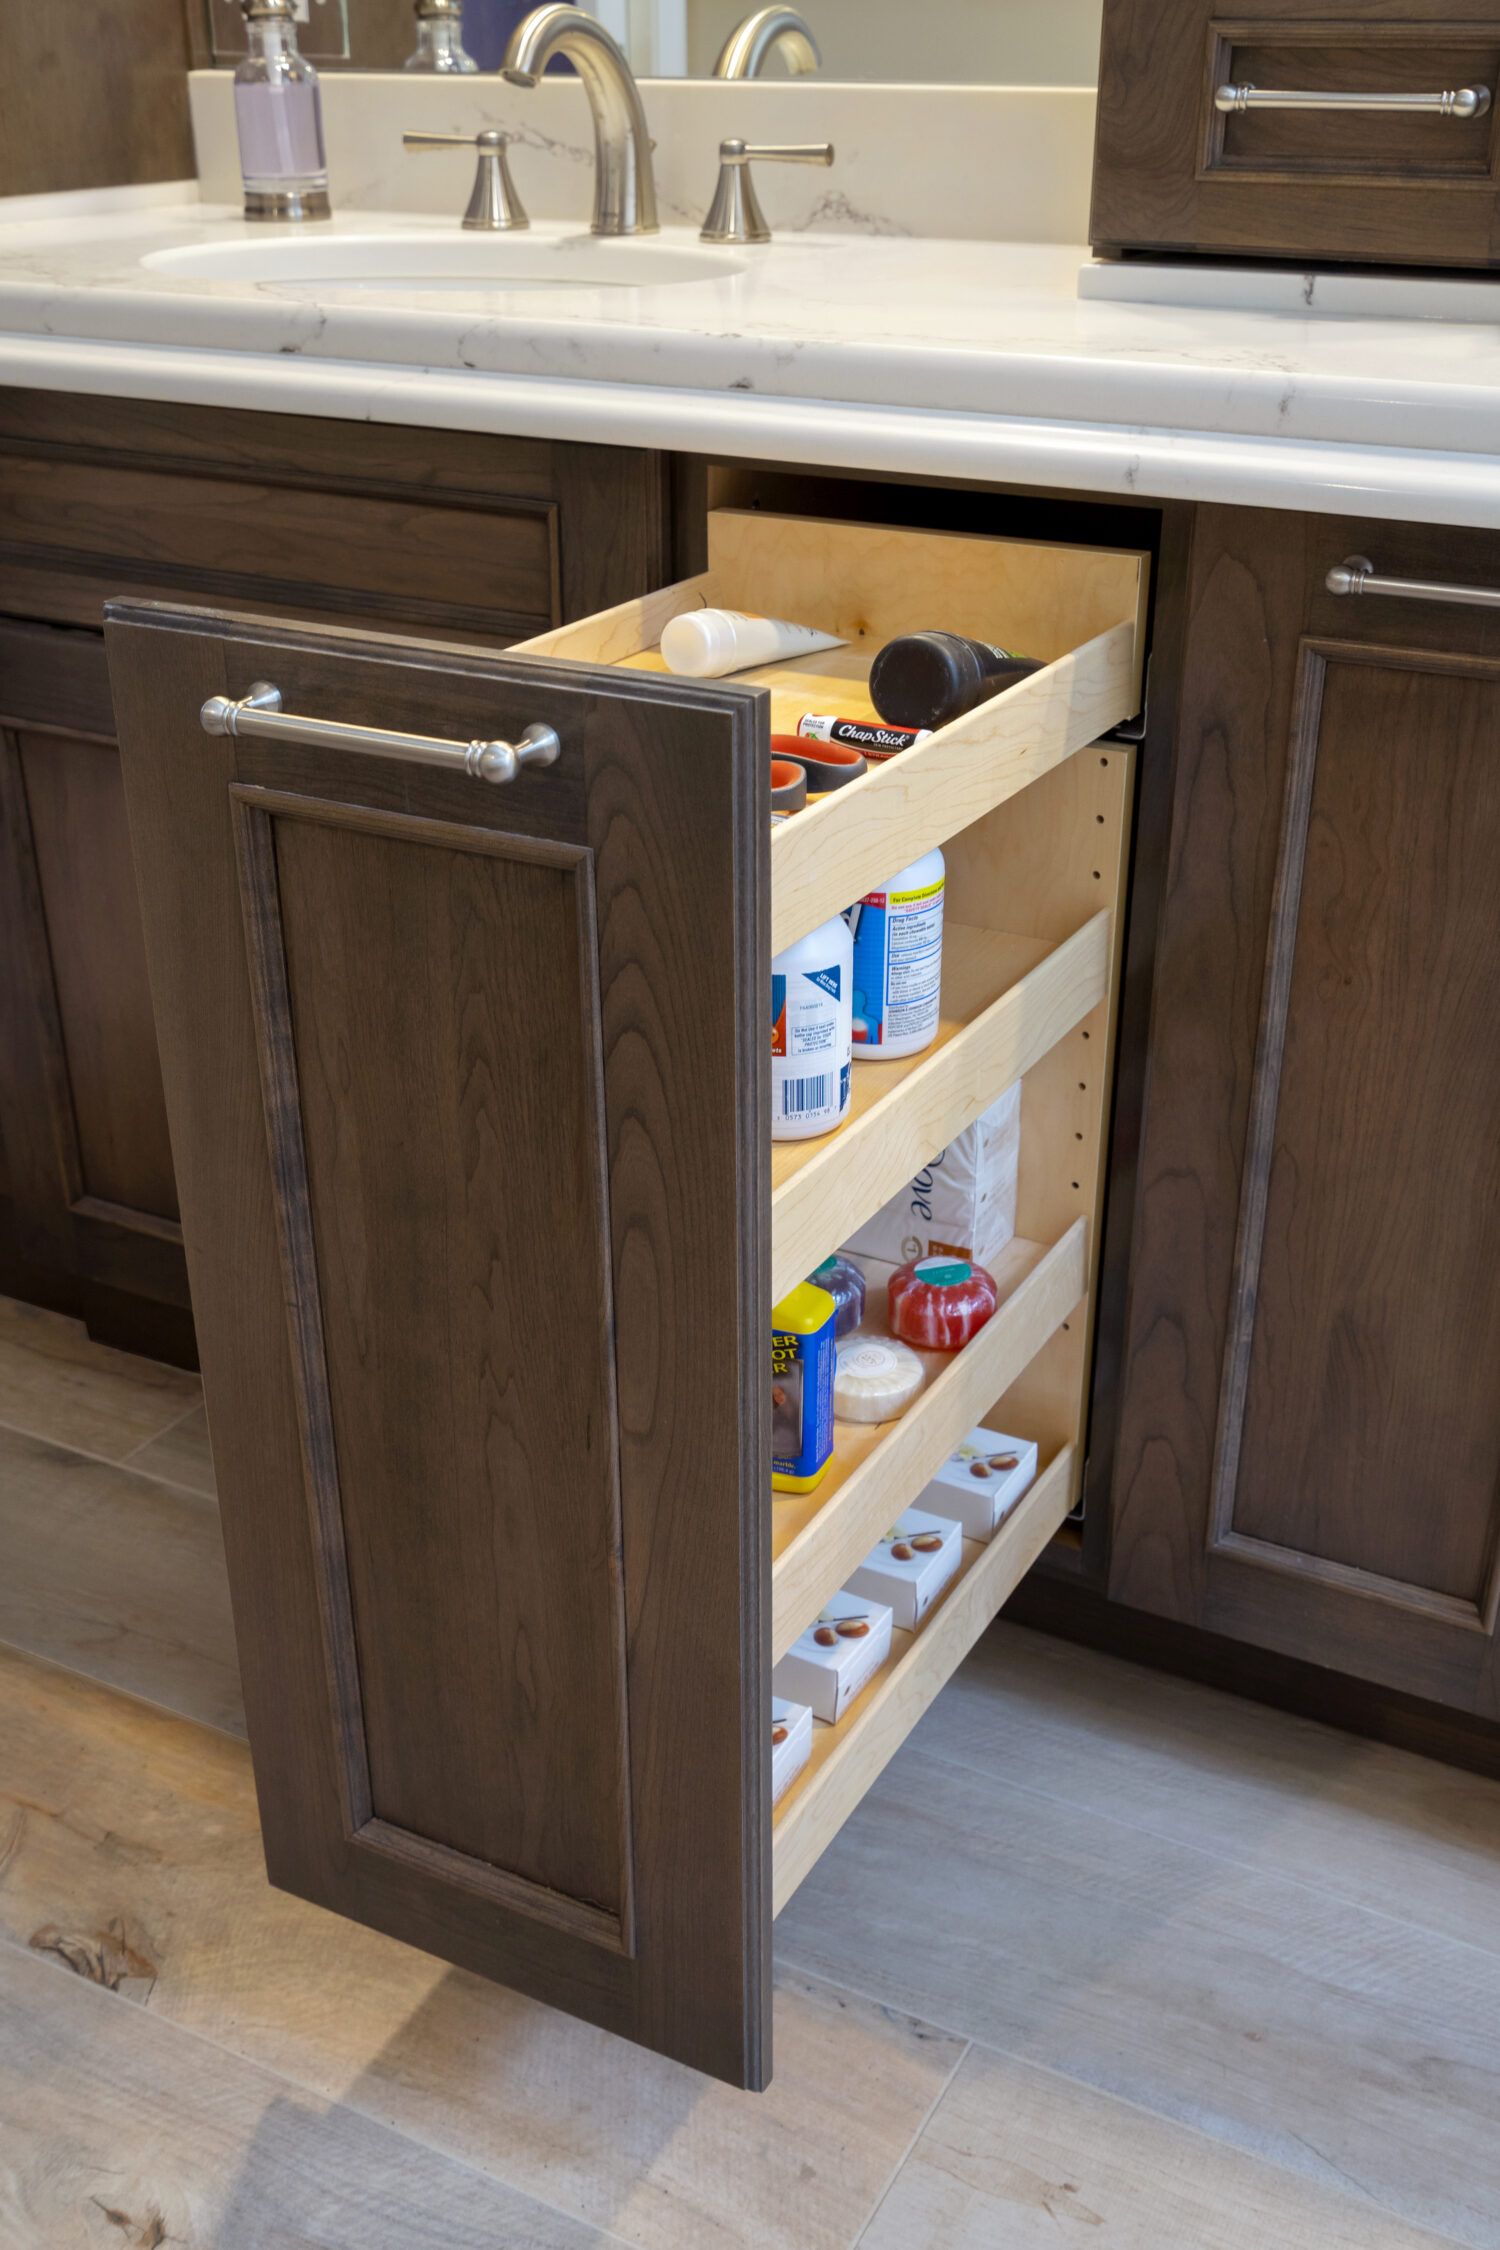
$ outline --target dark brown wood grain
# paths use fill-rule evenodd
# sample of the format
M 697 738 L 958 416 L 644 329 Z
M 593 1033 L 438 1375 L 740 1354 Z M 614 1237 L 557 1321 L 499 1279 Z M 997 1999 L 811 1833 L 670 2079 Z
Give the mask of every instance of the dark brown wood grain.
M 187 10 L 196 0 L 70 0 L 69 7 L 8 7 L 4 16 L 5 62 L 0 74 L 0 193 L 6 196 L 191 178 L 195 170 L 188 110 L 186 73 L 189 58 Z
M 178 1219 L 167 1122 L 156 1057 L 149 986 L 136 897 L 118 752 L 112 744 L 24 731 L 15 740 L 26 794 L 80 1163 L 82 1193 L 169 1221 Z
M 1242 1451 L 1224 1528 L 1452 1601 L 1490 1629 L 1500 1493 L 1500 1059 L 1493 998 L 1500 987 L 1500 665 L 1388 655 L 1369 662 L 1334 645 L 1311 659 L 1326 668 L 1322 693 L 1255 1304 Z
M 419 491 L 339 492 L 217 478 L 205 488 L 200 470 L 170 471 L 0 454 L 0 556 L 15 571 L 35 565 L 74 578 L 86 598 L 124 562 L 129 577 L 156 587 L 263 603 L 277 609 L 401 621 L 419 630 L 441 625 L 505 640 L 543 629 L 559 616 L 555 510 L 551 503 L 474 504 L 446 494 L 438 505 Z
M 151 1011 L 139 938 L 103 648 L 97 630 L 106 596 L 122 591 L 215 593 L 261 611 L 366 624 L 374 620 L 489 645 L 643 592 L 674 575 L 673 541 L 687 534 L 669 464 L 647 452 L 9 390 L 0 395 L 0 612 L 0 705 L 0 723 L 13 729 L 11 809 L 0 859 L 0 909 L 16 974 L 0 1002 L 0 1101 L 15 1240 L 5 1250 L 11 1286 L 45 1302 L 76 1301 L 78 1287 L 104 1288 L 96 1310 L 118 1342 L 124 1290 L 187 1305 Z M 401 809 L 399 773 L 375 801 Z M 275 757 L 254 765 L 256 779 L 277 784 Z M 143 1314 L 142 1339 L 162 1337 L 159 1318 Z M 513 792 L 523 827 L 533 786 Z M 554 779 L 550 807 L 572 786 Z M 406 723 L 426 724 L 415 703 Z
M 1490 266 L 1500 260 L 1500 106 L 1471 121 L 1412 114 L 1250 112 L 1223 117 L 1213 108 L 1212 91 L 1220 83 L 1346 91 L 1437 91 L 1480 83 L 1500 94 L 1500 17 L 1491 0 L 1368 0 L 1365 8 L 1338 13 L 1315 0 L 1278 0 L 1275 8 L 1227 11 L 1210 0 L 1105 0 L 1091 238 L 1100 251 L 1241 254 L 1315 262 L 1360 261 L 1431 266 Z
M 663 457 L 640 449 L 599 447 L 25 392 L 0 394 L 0 609 L 66 624 L 98 625 L 105 598 L 131 593 L 213 598 L 292 618 L 379 625 L 501 644 L 645 592 L 674 576 L 673 478 Z
M 327 645 L 248 622 L 135 610 L 111 627 L 112 660 L 269 1867 L 273 1881 L 745 2085 L 768 2073 L 768 1818 L 762 1730 L 768 1475 L 762 1373 L 768 1251 L 762 967 L 768 869 L 763 697 L 743 691 L 333 635 Z M 308 1217 L 327 1353 L 331 1454 L 347 1546 L 372 1817 L 342 1788 L 294 1352 L 286 1320 L 286 1168 L 272 1162 L 234 844 L 235 790 L 301 796 L 294 774 L 198 730 L 200 701 L 255 676 L 293 680 L 304 707 L 368 722 L 414 706 L 457 739 L 545 718 L 563 735 L 563 761 L 500 792 L 382 763 L 405 802 L 358 810 L 370 759 L 318 765 L 321 808 L 270 811 L 290 1032 L 284 1039 L 308 1156 Z M 625 1902 L 598 1852 L 622 1829 L 608 1776 L 622 1771 L 605 1463 L 618 1454 L 634 1957 L 620 1947 Z M 529 1909 L 511 1886 L 537 1879 L 587 1919 Z M 573 1260 L 522 1308 L 527 1266 Z M 522 1547 L 509 1582 L 498 1567 L 508 1540 Z M 478 1700 L 499 1697 L 513 1735 Z
M 372 1811 L 388 1823 L 622 1916 L 628 1859 L 611 1296 L 604 1255 L 601 1097 L 591 867 L 581 846 L 441 841 L 432 824 L 387 816 L 380 826 L 272 819 L 310 1205 L 358 1645 Z
M 1338 599 L 1322 585 L 1328 567 L 1362 545 L 1383 573 L 1480 585 L 1500 583 L 1500 541 L 1483 534 L 1200 509 L 1190 576 L 1188 645 L 1167 885 L 1160 916 L 1115 1464 L 1112 1598 L 1462 1709 L 1496 1715 L 1495 1575 L 1500 1499 L 1494 1275 L 1500 1248 L 1496 1063 L 1486 1012 L 1500 941 L 1493 882 L 1500 783 L 1500 624 L 1481 609 Z
M 0 985 L 0 1134 L 4 1140 L 15 1246 L 24 1262 L 177 1305 L 186 1302 L 186 1283 L 156 1059 L 149 989 L 133 888 L 116 751 L 112 745 L 59 732 L 23 733 L 0 726 L 0 931 L 5 969 Z

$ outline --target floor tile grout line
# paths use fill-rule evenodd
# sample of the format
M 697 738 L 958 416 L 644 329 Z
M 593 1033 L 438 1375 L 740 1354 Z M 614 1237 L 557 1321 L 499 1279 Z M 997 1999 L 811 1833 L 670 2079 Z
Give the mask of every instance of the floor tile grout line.
M 217 1492 L 205 1492 L 196 1487 L 179 1483 L 133 1465 L 134 1454 L 155 1441 L 156 1437 L 145 1440 L 128 1456 L 109 1456 L 57 1438 L 45 1433 L 0 1418 L 0 1434 L 11 1434 L 28 1439 L 80 1460 L 122 1471 L 136 1478 L 216 1507 L 218 1503 Z M 168 1429 L 179 1426 L 174 1422 Z M 159 1431 L 158 1437 L 168 1433 Z
M 1293 2181 L 1309 2182 L 1358 2206 L 1360 2202 L 1434 2245 L 1451 2246 L 1451 2250 L 1473 2250 L 1461 2239 L 1412 2220 L 1352 2186 L 1339 2187 L 1313 2173 L 1304 2173 L 1263 2152 L 1218 2136 L 1168 2110 L 1155 2108 L 1090 2079 L 1076 2077 L 1052 2065 L 935 2021 L 854 1984 L 840 1984 L 834 1988 L 868 2005 L 907 2016 L 964 2044 L 964 2053 L 921 2127 L 924 2132 L 966 2056 L 974 2052 L 990 2055 L 1122 2107 L 1237 2156 L 1252 2165 L 1262 2165 Z M 778 1963 L 809 1979 L 834 1984 L 823 1973 L 783 1957 Z M 909 2146 L 880 2199 L 883 2203 L 913 2151 Z M 879 2202 L 850 2250 L 859 2250 L 880 2207 Z
M 973 2040 L 963 2039 L 959 2052 L 936 2094 L 919 2121 L 908 2142 L 877 2195 L 868 2217 L 851 2244 L 848 2250 L 860 2250 L 911 2157 L 951 2088 L 974 2044 Z
M 214 1721 L 85 1669 L 79 1665 L 39 1651 L 0 1632 L 0 1655 L 19 1658 L 26 1664 L 37 1666 L 93 1691 L 120 1699 L 182 1725 L 206 1731 L 221 1741 L 234 1744 L 249 1758 L 250 1748 L 247 1734 L 218 1724 Z
M 835 1980 L 822 1970 L 800 1962 L 783 1951 L 778 1942 L 776 1949 L 776 1967 L 790 1969 L 799 1977 L 821 1984 L 889 2014 L 899 2015 L 953 2040 L 968 2045 L 978 2044 L 972 2034 L 911 2009 L 896 2006 L 890 1999 L 856 1984 Z
M 1290 2167 L 1277 2158 L 1206 2131 L 1202 2126 L 1149 2107 L 1140 2101 L 1090 2080 L 1078 2079 L 1052 2065 L 975 2038 L 969 2041 L 970 2051 L 1017 2063 L 1023 2068 L 1121 2107 L 1156 2124 L 1167 2123 L 1176 2131 L 1187 2134 L 1217 2150 L 1226 2150 L 1254 2166 L 1262 2166 L 1298 2184 L 1310 2181 L 1322 2189 L 1410 2229 L 1415 2236 L 1434 2245 L 1451 2245 L 1453 2250 L 1472 2250 L 1462 2239 L 1411 2219 L 1351 2183 L 1336 2185 Z
M 147 1446 L 158 1442 L 180 1427 L 182 1423 L 203 1409 L 203 1398 L 200 1386 L 198 1396 L 178 1415 L 152 1437 L 145 1439 L 127 1455 L 123 1457 L 127 1462 Z
M 0 1930 L 0 1948 L 72 1978 L 75 1984 L 98 1995 L 98 2002 L 139 2009 L 142 2015 L 168 2034 L 203 2045 L 305 2097 L 345 2111 L 349 2115 L 476 2178 L 556 2216 L 586 2235 L 591 2229 L 601 2241 L 622 2250 L 640 2250 L 611 2228 L 578 2214 L 392 2123 L 372 2109 L 359 2108 L 344 2096 L 330 2096 L 270 2062 L 246 2054 L 139 2001 L 125 1998 L 59 1964 L 49 1965 L 34 1951 Z
M 928 1749 L 929 1760 L 1037 1800 L 1189 1853 L 1215 1867 L 1232 1868 L 1287 1885 L 1340 1907 L 1370 1916 L 1397 1929 L 1408 1929 L 1460 1950 L 1478 1952 L 1487 1962 L 1500 1958 L 1500 1944 L 1490 1947 L 1403 1916 L 1285 1870 L 1270 1869 L 1226 1852 L 1221 1852 L 1096 1807 L 1058 1796 L 1031 1783 L 1018 1781 L 940 1749 Z

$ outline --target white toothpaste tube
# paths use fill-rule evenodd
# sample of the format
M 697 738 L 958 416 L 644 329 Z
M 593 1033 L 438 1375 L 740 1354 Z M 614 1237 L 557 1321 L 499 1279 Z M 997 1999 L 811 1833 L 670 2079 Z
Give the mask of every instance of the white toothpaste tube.
M 671 673 L 699 678 L 719 677 L 736 671 L 845 646 L 844 639 L 799 624 L 726 609 L 707 608 L 689 611 L 669 621 L 661 636 L 661 655 Z

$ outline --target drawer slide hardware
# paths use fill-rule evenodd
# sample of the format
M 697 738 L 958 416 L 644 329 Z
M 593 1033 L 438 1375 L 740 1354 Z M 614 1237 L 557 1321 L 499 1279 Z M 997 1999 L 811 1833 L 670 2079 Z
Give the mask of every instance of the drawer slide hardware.
M 1491 89 L 1480 85 L 1429 93 L 1327 91 L 1262 89 L 1250 84 L 1227 84 L 1215 89 L 1214 108 L 1225 115 L 1255 110 L 1287 110 L 1424 113 L 1465 121 L 1484 116 L 1491 104 Z
M 526 765 L 553 765 L 561 751 L 560 739 L 552 726 L 531 724 L 514 744 L 501 740 L 473 741 L 469 743 L 284 713 L 281 692 L 271 683 L 258 682 L 239 700 L 213 696 L 201 707 L 200 719 L 205 734 L 239 738 L 285 740 L 456 769 L 493 785 L 514 781 Z
M 1363 556 L 1353 556 L 1328 571 L 1325 581 L 1326 591 L 1339 596 L 1375 595 L 1437 603 L 1500 609 L 1500 589 L 1383 577 L 1375 573 L 1373 563 Z

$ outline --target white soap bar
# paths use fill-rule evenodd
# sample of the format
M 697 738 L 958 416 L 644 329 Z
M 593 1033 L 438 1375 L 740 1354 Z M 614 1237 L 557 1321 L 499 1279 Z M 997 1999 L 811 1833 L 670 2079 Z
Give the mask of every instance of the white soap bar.
M 944 1149 L 849 1239 L 844 1249 L 855 1256 L 877 1258 L 896 1265 L 930 1255 L 953 1254 L 990 1269 L 1015 1235 L 1022 1087 L 1018 1080 L 977 1120 Z
M 834 1404 L 836 1417 L 858 1423 L 880 1423 L 896 1419 L 922 1388 L 925 1372 L 916 1354 L 901 1341 L 858 1331 L 837 1344 L 834 1386 Z
M 811 1753 L 813 1716 L 810 1706 L 793 1703 L 773 1694 L 772 1701 L 772 1803 L 778 1802 L 808 1762 Z
M 959 1522 L 914 1508 L 908 1510 L 847 1582 L 845 1591 L 883 1602 L 891 1607 L 895 1626 L 914 1630 L 961 1566 L 963 1534 Z
M 987 1541 L 1036 1478 L 1039 1452 L 1036 1443 L 980 1427 L 971 1431 L 919 1495 L 919 1504 L 958 1518 L 966 1537 Z
M 773 1668 L 772 1694 L 809 1705 L 817 1719 L 835 1724 L 890 1653 L 892 1614 L 888 1607 L 841 1592 L 833 1596 L 818 1617 Z

